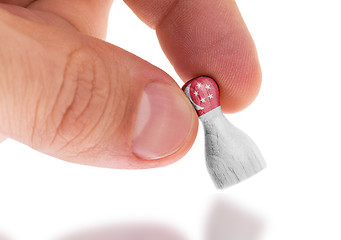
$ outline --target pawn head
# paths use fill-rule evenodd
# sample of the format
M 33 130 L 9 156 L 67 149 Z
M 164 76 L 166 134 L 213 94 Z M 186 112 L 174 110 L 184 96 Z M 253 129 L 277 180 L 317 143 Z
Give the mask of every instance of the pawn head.
M 203 115 L 220 106 L 220 101 L 219 88 L 216 82 L 212 78 L 205 76 L 200 76 L 189 81 L 182 87 L 182 91 L 183 90 L 195 109 L 199 117 Z

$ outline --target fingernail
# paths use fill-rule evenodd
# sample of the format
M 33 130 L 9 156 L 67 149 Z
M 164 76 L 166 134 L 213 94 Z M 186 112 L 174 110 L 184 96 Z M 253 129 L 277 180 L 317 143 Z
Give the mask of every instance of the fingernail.
M 192 130 L 195 115 L 194 115 L 189 102 L 188 103 L 181 90 L 165 84 L 156 82 L 151 82 L 145 88 L 140 103 L 133 137 L 132 148 L 133 153 L 142 159 L 151 160 L 157 159 L 171 155 L 181 148 Z

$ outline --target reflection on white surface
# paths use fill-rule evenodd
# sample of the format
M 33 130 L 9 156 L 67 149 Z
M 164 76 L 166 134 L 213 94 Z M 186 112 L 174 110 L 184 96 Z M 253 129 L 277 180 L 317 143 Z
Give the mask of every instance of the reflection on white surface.
M 205 223 L 205 232 L 204 236 L 200 236 L 200 239 L 207 240 L 260 240 L 264 225 L 260 218 L 246 210 L 232 203 L 224 198 L 219 197 L 214 200 L 209 212 L 207 219 L 203 219 Z M 57 240 L 185 240 L 190 239 L 179 233 L 178 229 L 164 225 L 159 224 L 141 223 L 118 223 L 95 228 L 93 229 L 85 229 L 62 238 L 58 238 Z M 197 229 L 198 233 L 201 232 L 202 229 Z
M 1 232 L 0 235 L 0 240 L 12 240 L 6 237 L 5 238 L 5 234 L 4 236 Z
M 260 219 L 254 215 L 242 209 L 228 201 L 221 198 L 217 198 L 212 208 L 212 209 L 208 219 L 205 240 L 260 240 L 263 227 L 263 225 Z
M 65 238 L 59 239 L 60 240 L 184 240 L 186 239 L 174 230 L 168 227 L 155 224 L 146 224 L 142 223 L 140 224 L 129 224 L 105 227 L 100 228 L 92 230 L 86 230 L 82 232 L 71 235 Z

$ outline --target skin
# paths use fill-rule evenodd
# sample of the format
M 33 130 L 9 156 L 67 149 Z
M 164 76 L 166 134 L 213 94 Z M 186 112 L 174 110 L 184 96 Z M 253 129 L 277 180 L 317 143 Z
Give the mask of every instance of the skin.
M 198 124 L 194 110 L 192 112 L 193 124 L 183 145 L 175 152 L 168 156 L 159 159 L 146 161 L 132 154 L 131 145 L 133 130 L 142 89 L 151 81 L 158 81 L 179 88 L 173 79 L 163 71 L 134 55 L 104 41 L 106 34 L 108 16 L 112 0 L 0 0 L 0 41 L 2 45 L 0 52 L 0 139 L 11 138 L 21 142 L 39 151 L 67 161 L 83 164 L 114 168 L 147 168 L 164 166 L 173 163 L 185 155 L 195 140 Z M 155 30 L 163 50 L 179 75 L 184 82 L 200 75 L 210 75 L 219 83 L 221 94 L 222 111 L 231 113 L 244 109 L 256 98 L 261 82 L 261 73 L 254 43 L 234 1 L 230 0 L 209 1 L 205 0 L 188 1 L 184 0 L 125 0 L 128 5 L 142 21 Z M 68 103 L 74 99 L 78 101 L 69 108 Z M 180 100 L 187 104 L 185 97 L 179 95 Z

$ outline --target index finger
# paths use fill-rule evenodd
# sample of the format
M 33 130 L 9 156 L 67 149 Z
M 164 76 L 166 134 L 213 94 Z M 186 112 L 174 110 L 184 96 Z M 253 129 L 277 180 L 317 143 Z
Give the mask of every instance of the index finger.
M 201 0 L 124 0 L 128 5 L 137 15 L 142 20 L 151 27 L 155 29 L 162 48 L 168 58 L 181 78 L 186 81 L 201 75 L 207 75 L 213 77 L 219 84 L 221 91 L 221 105 L 224 112 L 235 112 L 243 109 L 249 105 L 254 100 L 258 93 L 261 83 L 261 72 L 256 50 L 254 43 L 234 0 L 217 0 L 213 1 Z

